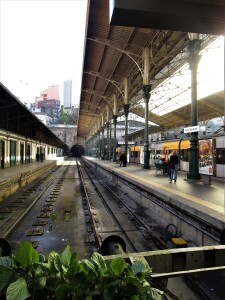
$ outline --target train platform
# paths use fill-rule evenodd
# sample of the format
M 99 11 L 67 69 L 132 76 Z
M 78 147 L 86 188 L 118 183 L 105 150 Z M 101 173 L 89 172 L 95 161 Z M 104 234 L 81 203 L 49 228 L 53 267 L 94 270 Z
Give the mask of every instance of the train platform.
M 13 193 L 19 188 L 20 188 L 39 177 L 46 173 L 47 171 L 52 169 L 56 166 L 60 159 L 61 160 L 65 158 L 57 158 L 53 160 L 45 160 L 42 162 L 34 162 L 3 169 L 0 169 L 0 201 Z
M 165 197 L 170 201 L 176 201 L 183 209 L 191 211 L 195 215 L 204 215 L 207 220 L 217 226 L 217 220 L 220 225 L 218 226 L 225 228 L 225 178 L 211 178 L 211 184 L 206 184 L 202 181 L 187 181 L 187 172 L 178 171 L 177 183 L 170 183 L 169 178 L 167 174 L 163 174 L 154 167 L 148 170 L 144 169 L 139 165 L 131 164 L 126 167 L 120 167 L 118 163 L 108 161 L 90 157 L 84 157 L 88 160 L 112 170 L 112 171 L 121 175 L 138 185 L 144 186 L 150 190 L 154 190 L 156 194 Z

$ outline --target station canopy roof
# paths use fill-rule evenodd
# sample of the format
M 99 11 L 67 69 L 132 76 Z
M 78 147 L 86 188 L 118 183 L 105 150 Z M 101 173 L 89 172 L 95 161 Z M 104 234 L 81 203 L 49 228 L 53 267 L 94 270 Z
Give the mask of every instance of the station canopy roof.
M 146 15 L 142 14 L 137 23 L 137 27 L 125 17 L 120 20 L 117 16 L 123 16 L 122 10 L 111 15 L 113 25 L 110 25 L 110 12 L 108 0 L 90 0 L 88 4 L 84 57 L 78 124 L 78 137 L 89 138 L 99 129 L 101 117 L 106 121 L 106 106 L 110 106 L 110 119 L 112 119 L 113 111 L 113 95 L 115 94 L 118 101 L 118 116 L 124 115 L 124 78 L 129 77 L 129 111 L 143 118 L 145 117 L 145 107 L 142 90 L 143 80 L 142 76 L 143 68 L 143 49 L 149 46 L 151 55 L 149 75 L 151 88 L 151 95 L 149 105 L 149 121 L 155 124 L 162 130 L 191 124 L 191 77 L 188 62 L 189 56 L 187 48 L 189 40 L 188 33 L 180 29 L 192 29 L 178 22 L 178 29 L 174 24 L 173 30 L 159 27 L 158 23 L 149 25 L 144 20 Z M 205 121 L 220 116 L 224 116 L 225 111 L 224 78 L 224 38 L 216 34 L 221 32 L 221 28 L 225 28 L 224 23 L 218 22 L 221 27 L 210 26 L 206 27 L 210 33 L 205 32 L 200 34 L 201 44 L 201 59 L 199 63 L 198 88 L 198 121 Z M 179 2 L 184 4 L 188 3 L 202 5 L 208 9 L 220 9 L 224 14 L 225 6 L 224 1 L 214 1 L 213 8 L 207 0 L 174 1 L 166 0 L 172 4 Z M 135 4 L 144 5 L 147 0 L 114 1 L 115 4 L 129 2 Z M 164 0 L 159 0 L 160 3 L 165 4 Z M 195 20 L 194 25 L 199 24 Z M 125 8 L 126 13 L 130 11 Z M 139 17 L 141 12 L 137 12 Z
M 39 141 L 40 143 L 44 143 L 61 148 L 66 149 L 69 147 L 60 139 L 43 123 L 16 97 L 0 82 L 0 129 L 29 138 L 35 140 Z

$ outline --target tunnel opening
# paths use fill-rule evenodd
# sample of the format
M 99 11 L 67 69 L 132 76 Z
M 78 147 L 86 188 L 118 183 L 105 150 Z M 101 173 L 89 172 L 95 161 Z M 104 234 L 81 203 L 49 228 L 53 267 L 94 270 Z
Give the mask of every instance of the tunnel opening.
M 84 155 L 85 151 L 84 147 L 81 145 L 77 144 L 73 146 L 72 145 L 70 152 L 70 156 L 73 157 L 80 157 Z

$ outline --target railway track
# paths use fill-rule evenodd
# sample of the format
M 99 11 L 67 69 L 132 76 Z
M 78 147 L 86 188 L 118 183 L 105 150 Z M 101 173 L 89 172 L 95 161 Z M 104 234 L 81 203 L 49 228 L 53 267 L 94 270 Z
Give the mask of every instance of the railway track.
M 147 247 L 151 248 L 144 251 L 160 249 L 173 248 L 175 245 L 171 243 L 171 237 L 182 236 L 174 224 L 170 224 L 165 228 L 156 223 L 154 219 L 150 219 L 151 211 L 146 208 L 137 205 L 136 201 L 131 199 L 132 192 L 124 194 L 120 189 L 116 188 L 114 183 L 99 172 L 98 176 L 94 168 L 87 165 L 86 173 L 90 175 L 92 170 L 94 179 L 103 186 L 114 196 L 114 200 L 118 203 L 121 210 L 125 212 L 125 214 L 129 215 L 129 219 L 132 219 L 136 221 L 136 225 L 146 236 L 146 238 L 151 240 Z M 178 285 L 179 287 L 181 280 L 185 291 L 188 285 L 190 294 L 188 299 L 206 299 L 215 300 L 224 299 L 224 295 L 220 298 L 224 294 L 220 287 L 218 287 L 218 281 L 223 281 L 224 274 L 221 272 L 221 276 L 217 274 L 216 276 L 212 275 L 212 277 L 204 275 L 186 276 L 181 279 Z M 164 206 L 168 213 L 176 214 L 182 219 L 205 235 L 207 235 L 216 242 L 220 242 L 221 230 L 191 214 L 181 209 L 175 207 L 175 205 L 169 203 L 163 199 L 152 194 L 148 195 L 145 191 L 141 191 L 142 195 L 144 194 L 145 197 L 157 205 Z M 167 293 L 171 299 L 183 299 L 184 296 L 178 297 L 169 291 L 167 289 Z M 132 189 L 134 190 L 133 196 L 135 199 L 135 196 L 139 187 L 132 185 Z M 197 246 L 190 241 L 188 241 L 189 246 Z M 128 186 L 129 184 L 124 179 L 123 183 Z
M 83 189 L 86 196 L 87 202 L 85 200 L 85 210 L 92 222 L 93 230 L 95 233 L 96 241 L 100 249 L 102 243 L 108 235 L 118 235 L 122 237 L 128 246 L 129 252 L 137 252 L 168 248 L 165 241 L 169 241 L 171 237 L 170 232 L 161 228 L 146 214 L 144 214 L 143 209 L 133 201 L 120 192 L 122 191 L 111 184 L 111 185 L 105 180 L 97 176 L 97 174 L 92 172 L 80 164 L 79 170 L 83 183 Z M 96 202 L 96 197 L 92 197 L 89 195 L 93 194 L 93 186 L 99 197 L 99 198 Z M 105 216 L 103 219 L 102 216 L 105 210 Z M 108 224 L 104 224 L 106 218 Z M 110 217 L 112 221 L 108 221 Z M 157 235 L 155 232 L 161 233 Z
M 9 240 L 13 248 L 15 247 L 18 241 L 25 240 L 31 241 L 36 248 L 38 247 L 40 242 L 52 226 L 51 221 L 57 216 L 54 208 L 57 202 L 57 199 L 60 193 L 66 174 L 71 163 L 69 162 L 64 162 L 62 166 L 56 167 L 55 170 L 48 173 L 24 187 L 3 201 L 2 201 L 0 209 L 0 236 Z
M 61 253 L 68 243 L 81 257 L 90 257 L 92 252 L 99 250 L 104 240 L 109 236 L 115 235 L 120 237 L 125 241 L 126 249 L 130 252 L 135 252 L 151 250 L 159 248 L 154 242 L 156 235 L 151 239 L 149 233 L 152 229 L 147 225 L 130 210 L 129 205 L 129 201 L 123 203 L 119 196 L 120 191 L 113 193 L 112 188 L 106 187 L 104 182 L 93 174 L 89 176 L 81 164 L 76 163 L 74 158 L 63 163 L 63 165 L 58 167 L 41 178 L 29 184 L 10 196 L 0 203 L 0 237 L 8 240 L 14 250 L 19 241 L 30 241 L 37 250 L 46 256 L 53 249 Z M 158 242 L 164 243 L 162 239 L 158 238 Z M 147 227 L 149 232 L 145 232 Z

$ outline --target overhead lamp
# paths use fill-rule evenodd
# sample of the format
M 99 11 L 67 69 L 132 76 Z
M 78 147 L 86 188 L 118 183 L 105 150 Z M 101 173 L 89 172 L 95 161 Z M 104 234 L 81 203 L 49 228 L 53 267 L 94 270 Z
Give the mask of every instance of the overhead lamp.
M 199 34 L 197 33 L 188 33 L 189 40 L 195 40 L 199 39 Z

